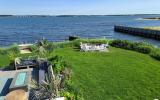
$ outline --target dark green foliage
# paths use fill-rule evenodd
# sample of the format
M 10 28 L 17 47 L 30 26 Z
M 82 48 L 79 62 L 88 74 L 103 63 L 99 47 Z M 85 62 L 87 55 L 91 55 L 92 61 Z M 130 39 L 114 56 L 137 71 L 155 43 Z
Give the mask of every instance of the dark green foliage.
M 20 52 L 18 47 L 15 45 L 13 45 L 13 46 L 5 48 L 1 48 L 0 51 L 0 58 L 1 56 L 0 61 L 0 67 L 8 67 L 9 64 L 13 65 L 12 64 L 13 62 L 15 57 L 19 55 Z
M 37 46 L 33 45 L 34 46 L 30 46 L 30 50 L 33 52 L 37 50 Z
M 79 47 L 80 46 L 80 42 L 85 43 L 98 44 L 103 44 L 108 43 L 108 40 L 106 39 L 78 39 L 73 42 L 75 44 L 73 45 Z
M 0 49 L 0 54 L 4 55 L 5 54 L 11 53 L 18 54 L 20 52 L 18 47 L 15 45 L 12 46 L 7 48 L 4 48 Z
M 62 59 L 62 57 L 56 55 L 56 56 L 51 57 L 48 59 L 52 65 L 53 66 L 53 70 L 57 73 L 60 73 L 64 71 L 66 67 L 67 68 L 70 68 L 71 66 L 69 63 Z
M 145 45 L 140 45 L 136 48 L 138 49 L 134 49 L 137 51 L 145 54 L 149 54 L 152 50 L 152 47 Z
M 152 50 L 152 52 L 150 54 L 150 56 L 158 60 L 160 60 L 160 49 L 156 49 Z
M 151 45 L 148 45 L 144 43 L 138 42 L 132 42 L 125 40 L 114 40 L 110 42 L 110 44 L 111 46 L 125 49 L 130 50 L 136 51 L 141 53 L 148 54 L 152 57 L 158 60 L 160 60 L 160 49 L 156 48 Z
M 9 48 L 5 51 L 7 51 L 7 56 L 8 54 L 11 64 L 14 60 L 16 56 L 17 57 L 18 56 L 20 52 L 18 47 L 17 46 L 13 46 Z
M 12 46 L 6 50 L 8 51 L 6 52 L 18 53 L 20 52 L 18 47 L 16 46 Z
M 47 51 L 48 52 L 52 52 L 54 49 L 53 43 L 48 43 L 45 47 L 45 48 Z
M 0 54 L 2 55 L 4 55 L 8 52 L 6 50 L 2 49 L 0 49 Z
M 59 42 L 55 42 L 53 43 L 49 42 L 46 40 L 41 41 L 37 43 L 37 48 L 42 47 L 46 50 L 47 53 L 51 53 L 54 49 L 61 48 L 70 47 L 79 48 L 80 46 L 80 42 L 85 43 L 90 43 L 99 44 L 106 43 L 109 41 L 105 39 L 76 39 L 78 40 L 71 41 Z
M 110 44 L 111 46 L 125 49 L 130 50 L 136 51 L 141 53 L 148 54 L 152 51 L 153 47 L 150 45 L 145 44 L 140 42 L 132 42 L 125 40 L 114 40 L 110 42 Z
M 65 87 L 64 91 L 61 92 L 61 95 L 67 98 L 65 99 L 68 100 L 84 100 L 82 90 L 81 92 L 80 87 L 78 88 L 79 87 L 75 87 L 75 86 L 71 80 L 66 80 L 65 83 Z
M 53 69 L 56 73 L 60 73 L 60 72 L 64 66 L 62 63 L 62 58 L 58 56 L 53 57 L 49 58 L 49 60 L 53 67 Z
M 130 49 L 130 42 L 126 40 L 121 41 L 123 40 L 114 40 L 111 42 L 110 43 L 111 46 L 121 48 Z
M 1 55 L 0 53 L 0 68 L 5 67 L 7 67 L 10 63 L 9 57 L 6 55 Z

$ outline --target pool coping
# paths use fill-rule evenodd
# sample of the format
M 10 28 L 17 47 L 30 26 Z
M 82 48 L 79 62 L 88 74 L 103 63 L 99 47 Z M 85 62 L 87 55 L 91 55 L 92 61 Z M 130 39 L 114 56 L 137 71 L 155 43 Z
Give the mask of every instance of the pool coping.
M 22 89 L 26 91 L 27 93 L 28 91 L 29 86 L 28 88 L 28 86 L 30 82 L 30 78 L 31 74 L 29 71 L 23 71 L 21 72 L 17 72 L 14 77 L 9 88 L 9 92 L 19 89 Z M 26 73 L 24 84 L 22 85 L 15 86 L 15 84 L 17 77 L 19 73 Z

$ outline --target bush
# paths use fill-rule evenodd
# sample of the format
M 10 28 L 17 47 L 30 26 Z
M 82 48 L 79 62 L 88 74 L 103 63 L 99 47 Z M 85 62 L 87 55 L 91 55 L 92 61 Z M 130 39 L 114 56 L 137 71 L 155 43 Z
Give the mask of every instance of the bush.
M 71 68 L 71 65 L 66 61 L 62 59 L 63 58 L 59 56 L 55 56 L 53 57 L 52 57 L 48 59 L 52 65 L 54 70 L 56 73 L 60 73 L 66 71 L 66 68 L 69 68 L 67 69 Z
M 58 48 L 71 47 L 75 47 L 79 48 L 80 46 L 80 42 L 84 43 L 88 43 L 99 44 L 107 43 L 109 41 L 105 39 L 79 39 L 72 41 L 68 41 L 55 43 L 51 46 L 54 46 L 54 48 Z
M 2 55 L 4 55 L 8 52 L 6 50 L 2 49 L 0 49 L 0 54 Z
M 110 42 L 110 44 L 111 46 L 125 49 L 130 50 L 136 51 L 141 53 L 148 54 L 152 57 L 158 60 L 160 60 L 160 49 L 156 48 L 152 47 L 154 46 L 149 45 L 139 42 L 132 42 L 125 40 L 114 40 Z
M 17 54 L 20 52 L 18 47 L 17 46 L 13 46 L 7 49 L 8 54 L 10 52 Z
M 137 46 L 137 49 L 134 49 L 137 51 L 145 54 L 149 54 L 152 50 L 152 47 L 143 45 L 139 45 L 141 46 Z
M 160 49 L 156 49 L 152 50 L 152 52 L 150 54 L 150 56 L 158 60 L 160 60 Z
M 61 96 L 67 97 L 66 98 L 66 100 L 84 100 L 83 93 L 80 89 L 81 88 L 75 87 L 75 86 L 71 80 L 66 80 L 65 83 L 66 88 L 65 88 L 63 92 L 62 90 Z
M 32 52 L 36 51 L 38 49 L 36 45 L 31 46 L 29 47 Z
M 77 39 L 79 40 L 75 40 L 74 43 L 74 44 L 79 46 L 80 44 L 80 42 L 85 43 L 98 44 L 103 44 L 108 42 L 108 40 L 106 39 Z
M 13 45 L 13 46 L 5 48 L 0 48 L 0 54 L 3 54 L 1 55 L 6 54 L 12 53 L 17 54 L 20 52 L 18 47 L 15 45 Z
M 141 53 L 148 54 L 152 51 L 153 47 L 150 45 L 145 44 L 140 42 L 132 42 L 125 40 L 114 40 L 110 42 L 110 44 L 111 46 L 125 49 L 130 50 L 136 51 Z
M 125 40 L 114 40 L 111 42 L 110 43 L 111 46 L 121 48 L 128 49 L 132 48 L 131 47 L 130 48 L 131 44 L 129 41 Z

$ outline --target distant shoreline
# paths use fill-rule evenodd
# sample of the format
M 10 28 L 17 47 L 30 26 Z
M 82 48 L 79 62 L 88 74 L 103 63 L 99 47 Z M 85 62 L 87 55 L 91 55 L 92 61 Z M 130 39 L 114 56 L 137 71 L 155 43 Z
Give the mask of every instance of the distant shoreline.
M 160 20 L 160 17 L 152 17 L 150 18 L 139 18 L 136 20 Z
M 16 16 L 20 17 L 18 16 L 22 17 L 20 16 L 25 17 L 53 17 L 51 16 L 58 17 L 68 17 L 81 16 L 132 16 L 145 15 L 160 15 L 160 14 L 116 14 L 118 15 L 114 14 L 116 15 L 0 15 L 0 17 L 5 17 Z M 145 19 L 143 20 L 147 19 L 145 20 L 149 19 L 152 20 L 157 18 L 140 18 L 141 19 Z M 160 17 L 158 17 L 159 21 L 160 19 Z
M 12 16 L 14 15 L 0 15 L 0 17 L 7 17 Z

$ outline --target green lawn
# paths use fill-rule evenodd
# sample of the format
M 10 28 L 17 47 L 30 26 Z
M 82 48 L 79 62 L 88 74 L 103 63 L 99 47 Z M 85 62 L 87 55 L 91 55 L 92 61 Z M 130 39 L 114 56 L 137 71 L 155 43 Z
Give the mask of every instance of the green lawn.
M 73 68 L 73 79 L 72 79 L 75 86 L 80 88 L 81 89 L 84 96 L 85 100 L 152 100 L 156 98 L 160 99 L 160 61 L 158 61 L 152 58 L 148 55 L 143 54 L 132 51 L 116 48 L 111 47 L 109 52 L 80 52 L 80 51 L 70 47 L 63 46 L 60 48 L 54 49 L 54 50 L 50 55 L 50 56 L 57 55 L 63 56 L 65 60 L 72 64 Z M 0 67 L 9 65 L 9 57 L 5 55 L 0 55 Z M 22 56 L 28 56 L 33 55 L 35 54 L 31 54 L 27 55 L 19 55 Z
M 1 55 L 0 53 L 0 68 L 3 67 L 4 67 L 8 66 L 10 62 L 9 61 L 9 57 L 5 55 Z
M 131 51 L 115 48 L 110 48 L 110 52 L 108 53 L 92 52 L 81 52 L 76 50 L 72 48 L 60 48 L 62 49 L 57 49 L 51 54 L 54 55 L 61 55 L 73 65 L 73 81 L 76 87 L 77 85 L 82 90 L 85 100 L 152 100 L 156 98 L 160 98 L 160 62 L 155 60 L 147 55 Z

